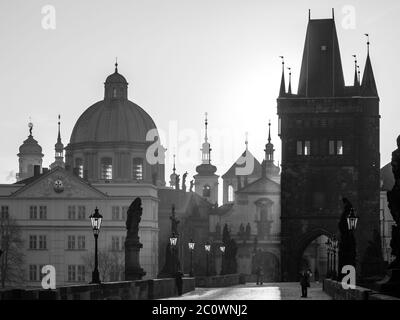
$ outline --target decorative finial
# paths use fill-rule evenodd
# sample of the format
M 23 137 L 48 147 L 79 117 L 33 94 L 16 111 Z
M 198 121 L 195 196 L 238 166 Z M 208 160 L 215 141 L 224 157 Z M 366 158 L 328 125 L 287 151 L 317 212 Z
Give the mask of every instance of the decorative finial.
M 29 121 L 28 125 L 30 134 L 30 136 L 32 136 L 33 124 L 32 119 L 31 121 L 31 117 L 29 117 Z
M 309 11 L 309 20 L 311 20 L 311 9 L 307 10 Z
M 360 72 L 361 74 L 360 70 L 360 66 L 359 65 L 355 66 L 357 67 L 358 79 L 359 83 L 361 79 L 360 76 Z
M 115 73 L 118 73 L 118 59 L 116 56 L 115 69 Z
M 284 70 L 284 56 L 279 56 L 282 60 L 282 66 Z
M 271 141 L 271 121 L 270 119 L 268 124 L 269 128 L 268 141 L 269 144 Z
M 351 55 L 354 57 L 355 61 L 355 65 L 357 65 L 357 58 L 356 54 Z
M 205 140 L 207 143 L 208 139 L 207 131 L 208 129 L 207 130 L 208 125 L 208 114 L 209 113 L 205 112 Z
M 58 116 L 58 141 L 62 140 L 61 139 L 60 130 L 60 113 Z
M 176 169 L 175 162 L 176 155 L 174 153 L 173 158 L 173 173 L 175 174 Z
M 332 18 L 334 21 L 335 17 L 334 12 L 334 8 L 332 8 Z
M 245 140 L 246 150 L 248 150 L 248 132 L 245 132 Z
M 289 71 L 289 80 L 288 93 L 290 94 L 292 93 L 291 86 L 291 75 L 292 75 L 291 71 L 291 67 L 287 67 L 287 68 Z
M 367 38 L 367 52 L 369 55 L 369 49 L 370 43 L 369 38 L 369 34 L 366 33 L 364 34 Z

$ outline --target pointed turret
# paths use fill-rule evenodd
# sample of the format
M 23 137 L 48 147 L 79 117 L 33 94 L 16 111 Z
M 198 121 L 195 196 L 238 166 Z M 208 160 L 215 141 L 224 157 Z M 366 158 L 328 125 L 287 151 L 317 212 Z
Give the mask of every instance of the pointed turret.
M 345 88 L 344 78 L 337 35 L 334 18 L 330 19 L 309 19 L 304 47 L 300 76 L 298 90 L 298 95 L 308 97 L 330 97 L 343 96 Z
M 174 153 L 173 158 L 173 172 L 170 176 L 170 187 L 175 187 L 176 185 L 177 174 L 176 173 L 176 167 L 175 160 L 176 156 Z
M 279 57 L 282 59 L 282 71 L 281 82 L 280 86 L 279 97 L 282 97 L 286 95 L 286 91 L 284 70 L 284 57 L 282 56 Z
M 55 145 L 55 160 L 50 166 L 51 170 L 52 169 L 58 166 L 63 168 L 65 167 L 64 156 L 64 146 L 61 139 L 60 126 L 60 114 L 58 117 L 58 133 L 57 142 Z
M 354 87 L 358 87 L 360 86 L 358 74 L 357 55 L 353 55 L 354 59 L 355 59 L 354 64 L 355 62 L 354 80 Z
M 267 176 L 268 177 L 274 177 L 279 175 L 279 167 L 277 167 L 274 163 L 274 151 L 275 151 L 273 143 L 271 143 L 271 121 L 269 121 L 268 126 L 268 142 L 265 146 L 265 158 L 262 164 L 263 171 L 262 174 L 263 177 Z
M 291 78 L 292 72 L 291 74 L 291 69 L 292 68 L 288 67 L 289 73 L 289 81 L 288 90 L 288 94 L 291 95 L 292 93 L 291 82 Z
M 375 80 L 372 66 L 369 53 L 369 48 L 370 44 L 369 39 L 369 34 L 364 34 L 368 37 L 367 44 L 367 57 L 361 85 L 361 92 L 363 96 L 373 96 L 377 97 L 378 95 L 376 84 Z

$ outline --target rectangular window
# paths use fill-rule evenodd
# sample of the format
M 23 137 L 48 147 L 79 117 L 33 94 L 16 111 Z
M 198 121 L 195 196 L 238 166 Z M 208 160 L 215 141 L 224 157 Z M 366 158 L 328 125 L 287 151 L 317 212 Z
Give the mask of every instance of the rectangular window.
M 78 220 L 85 220 L 86 216 L 86 207 L 84 206 L 78 206 Z
M 39 249 L 42 250 L 46 250 L 47 248 L 47 236 L 45 235 L 40 235 L 39 238 Z
M 119 207 L 117 206 L 113 206 L 112 209 L 112 220 L 119 220 Z
M 125 221 L 127 220 L 127 212 L 129 208 L 130 207 L 125 206 L 123 207 L 122 208 L 122 220 Z
M 279 116 L 278 121 L 278 135 L 281 135 L 281 119 Z
M 86 281 L 85 280 L 85 266 L 83 265 L 78 265 L 77 268 L 77 281 L 82 282 Z
M 37 219 L 37 206 L 30 206 L 30 219 L 32 220 Z
M 110 158 L 102 158 L 101 161 L 101 179 L 104 180 L 111 180 L 112 178 L 112 159 Z
M 42 220 L 46 220 L 47 218 L 47 206 L 40 206 L 39 209 L 39 218 Z
M 335 142 L 333 140 L 329 140 L 329 155 L 334 155 L 335 153 Z
M 38 276 L 38 270 L 36 265 L 29 265 L 29 280 L 32 281 L 37 281 L 38 279 L 37 274 Z
M 343 155 L 343 141 L 339 140 L 337 142 L 337 146 L 336 151 L 337 155 Z
M 311 154 L 311 145 L 310 141 L 305 141 L 304 146 L 304 155 L 308 156 L 309 155 Z
M 7 206 L 1 206 L 1 219 L 8 219 L 9 217 L 9 207 Z
M 303 155 L 303 142 L 301 141 L 297 141 L 297 155 Z
M 143 180 L 143 160 L 140 158 L 134 158 L 133 161 L 133 179 L 136 180 Z
M 78 236 L 78 248 L 79 250 L 83 250 L 87 247 L 86 246 L 85 236 Z
M 74 265 L 68 265 L 68 281 L 72 282 L 76 281 L 76 266 Z
M 115 251 L 119 251 L 120 249 L 119 240 L 120 240 L 118 236 L 112 236 L 112 250 Z
M 75 220 L 76 218 L 76 207 L 74 206 L 68 206 L 68 219 L 71 220 Z
M 37 236 L 35 235 L 30 235 L 29 238 L 29 249 L 34 250 L 38 249 L 37 248 Z
M 71 235 L 69 235 L 68 238 L 67 246 L 68 250 L 75 250 L 75 238 L 76 240 L 75 236 Z

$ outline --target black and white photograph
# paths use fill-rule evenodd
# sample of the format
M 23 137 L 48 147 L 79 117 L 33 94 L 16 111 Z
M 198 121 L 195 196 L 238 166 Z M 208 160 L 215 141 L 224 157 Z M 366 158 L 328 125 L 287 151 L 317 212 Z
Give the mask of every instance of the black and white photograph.
M 323 300 L 399 301 L 400 297 L 400 109 L 397 77 L 400 73 L 400 2 L 395 0 L 370 1 L 352 0 L 81 0 L 0 0 L 0 310 L 15 302 L 49 300 L 133 300 L 129 306 L 150 318 L 258 318 L 272 300 L 290 300 L 311 310 Z

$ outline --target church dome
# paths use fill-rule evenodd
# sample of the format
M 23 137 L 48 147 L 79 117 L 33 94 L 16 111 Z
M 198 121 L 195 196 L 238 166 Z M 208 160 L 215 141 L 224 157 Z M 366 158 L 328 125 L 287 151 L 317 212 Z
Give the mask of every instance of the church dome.
M 145 142 L 148 131 L 152 129 L 156 129 L 156 125 L 150 116 L 140 107 L 134 103 L 128 100 L 117 100 L 104 100 L 96 103 L 90 107 L 80 116 L 73 129 L 70 141 L 71 144 L 87 142 Z
M 105 84 L 105 92 L 104 99 L 90 106 L 80 117 L 75 125 L 71 135 L 70 144 L 82 143 L 87 142 L 93 143 L 104 142 L 146 142 L 146 136 L 149 130 L 157 128 L 152 118 L 138 105 L 128 100 L 127 95 L 127 90 L 128 84 L 124 76 L 118 73 L 117 65 L 116 63 L 115 72 L 107 77 Z
M 27 155 L 27 154 L 31 155 L 35 154 L 43 156 L 41 147 L 38 143 L 33 137 L 34 136 L 30 135 L 28 137 L 19 148 L 19 155 Z

